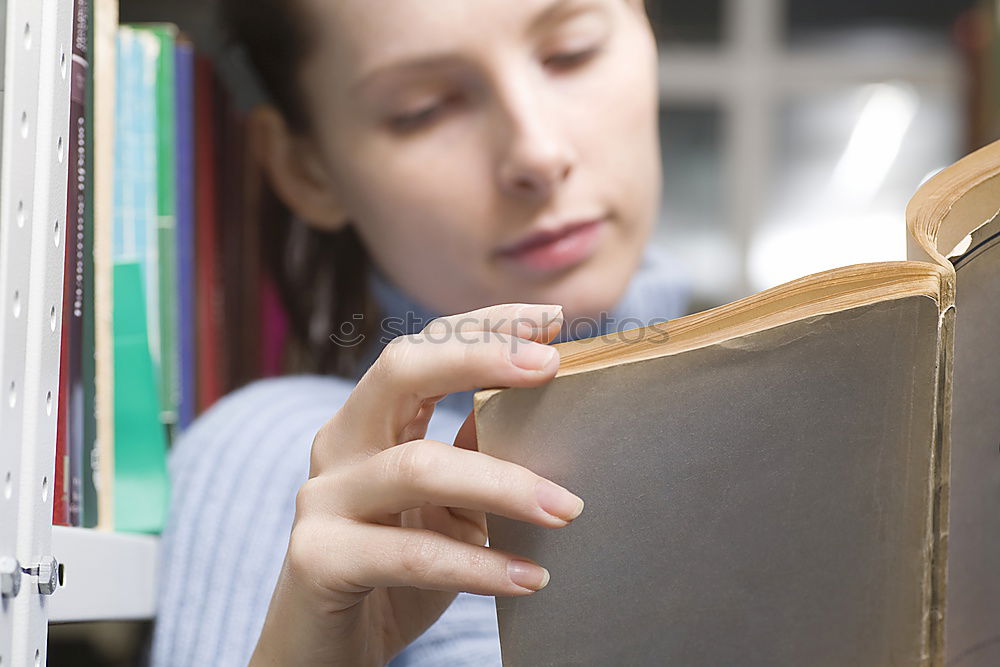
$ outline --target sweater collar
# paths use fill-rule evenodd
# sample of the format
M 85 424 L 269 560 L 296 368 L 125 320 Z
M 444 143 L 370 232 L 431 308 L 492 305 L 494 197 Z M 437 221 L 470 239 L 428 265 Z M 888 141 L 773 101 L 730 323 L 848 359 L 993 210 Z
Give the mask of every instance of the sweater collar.
M 682 315 L 688 299 L 688 289 L 673 260 L 668 253 L 656 244 L 648 244 L 644 250 L 638 268 L 631 278 L 622 297 L 615 306 L 595 319 L 583 319 L 567 323 L 552 342 L 556 343 L 602 335 L 665 321 Z M 356 369 L 355 380 L 359 379 L 391 339 L 399 335 L 418 333 L 433 319 L 442 315 L 412 296 L 401 286 L 393 282 L 373 264 L 368 277 L 369 288 L 381 312 L 381 320 L 375 334 L 376 340 L 369 344 Z M 453 403 L 467 412 L 472 406 L 471 391 L 448 396 L 439 405 Z

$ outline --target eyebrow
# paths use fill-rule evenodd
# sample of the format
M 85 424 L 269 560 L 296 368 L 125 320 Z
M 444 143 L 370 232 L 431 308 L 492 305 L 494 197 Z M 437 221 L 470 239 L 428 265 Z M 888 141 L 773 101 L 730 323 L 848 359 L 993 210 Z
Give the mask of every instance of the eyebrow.
M 394 70 L 404 71 L 409 70 L 428 69 L 441 66 L 450 62 L 455 58 L 454 52 L 445 51 L 425 53 L 416 57 L 404 56 L 395 61 L 373 67 L 370 71 L 362 75 L 351 86 L 351 90 L 358 90 L 367 85 L 379 76 Z M 553 22 L 563 14 L 567 8 L 580 2 L 580 0 L 553 0 L 532 18 L 527 27 L 526 31 L 528 35 L 534 34 Z M 580 10 L 595 3 L 585 2 Z

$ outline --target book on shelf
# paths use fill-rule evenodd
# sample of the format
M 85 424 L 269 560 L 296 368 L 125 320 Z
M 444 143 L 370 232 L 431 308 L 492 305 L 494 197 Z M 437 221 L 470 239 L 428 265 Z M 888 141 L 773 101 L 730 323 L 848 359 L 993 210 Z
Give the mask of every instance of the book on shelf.
M 63 292 L 63 322 L 60 345 L 60 367 L 57 416 L 56 455 L 53 497 L 53 523 L 68 525 L 82 525 L 84 478 L 84 462 L 87 454 L 85 416 L 87 407 L 88 379 L 84 374 L 84 359 L 94 351 L 87 348 L 88 339 L 84 334 L 85 325 L 84 302 L 89 294 L 85 285 L 86 236 L 91 214 L 87 198 L 88 174 L 87 170 L 89 135 L 87 131 L 87 91 L 90 80 L 88 56 L 90 0 L 75 0 L 73 10 L 72 54 L 69 65 L 71 87 L 69 129 L 67 144 L 68 171 Z
M 1000 438 L 1000 355 L 996 347 L 1000 316 L 1000 141 L 972 154 L 936 175 L 915 194 L 907 211 L 913 261 L 848 266 L 805 277 L 714 309 L 661 324 L 556 345 L 562 361 L 555 379 L 540 388 L 487 388 L 474 395 L 479 450 L 525 466 L 584 497 L 586 508 L 570 526 L 554 530 L 488 514 L 489 546 L 533 559 L 551 570 L 551 584 L 531 596 L 496 598 L 504 665 L 576 664 L 941 664 L 945 656 L 974 655 L 969 664 L 1000 664 L 1000 569 L 998 442 Z
M 162 529 L 170 494 L 166 460 L 171 443 L 223 394 L 263 374 L 280 373 L 282 352 L 272 344 L 287 327 L 282 307 L 267 290 L 256 216 L 260 174 L 248 148 L 243 112 L 235 107 L 213 64 L 179 28 L 169 23 L 120 24 L 116 0 L 76 0 L 76 14 L 70 155 L 66 267 L 58 436 L 53 523 L 122 531 L 155 533 Z

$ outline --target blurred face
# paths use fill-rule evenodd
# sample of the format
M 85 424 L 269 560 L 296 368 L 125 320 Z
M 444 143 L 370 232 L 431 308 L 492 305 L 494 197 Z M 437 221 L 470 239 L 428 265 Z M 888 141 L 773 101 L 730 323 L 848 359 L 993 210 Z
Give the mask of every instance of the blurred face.
M 304 0 L 306 15 L 322 35 L 299 77 L 313 127 L 301 147 L 313 156 L 343 217 L 356 226 L 378 267 L 409 296 L 441 313 L 450 314 L 502 302 L 562 303 L 566 317 L 591 316 L 615 306 L 637 264 L 658 210 L 661 178 L 657 119 L 658 97 L 656 45 L 641 0 Z

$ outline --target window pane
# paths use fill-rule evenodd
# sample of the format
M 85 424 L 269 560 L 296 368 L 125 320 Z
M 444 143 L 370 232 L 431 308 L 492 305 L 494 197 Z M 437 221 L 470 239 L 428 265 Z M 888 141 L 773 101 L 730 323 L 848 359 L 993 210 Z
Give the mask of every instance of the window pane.
M 751 287 L 756 291 L 817 271 L 860 262 L 905 259 L 905 205 L 928 175 L 958 159 L 962 155 L 961 107 L 951 94 L 933 89 L 922 89 L 901 83 L 877 83 L 787 102 L 775 113 L 778 135 L 769 205 L 762 225 L 753 232 L 748 258 Z
M 785 5 L 788 42 L 795 46 L 809 46 L 813 41 L 848 32 L 863 33 L 867 32 L 882 33 L 898 31 L 910 33 L 923 32 L 946 39 L 955 19 L 961 12 L 976 4 L 978 0 L 844 0 L 836 3 L 825 0 L 786 0 Z
M 678 270 L 692 286 L 694 301 L 691 311 L 724 303 L 734 293 L 739 279 L 738 253 L 724 219 L 725 191 L 723 180 L 723 117 L 719 107 L 688 107 L 669 106 L 660 109 L 660 127 L 663 162 L 663 193 L 660 222 L 652 240 L 668 249 L 677 261 Z
M 658 41 L 662 44 L 713 44 L 721 41 L 723 17 L 722 0 L 704 0 L 700 2 L 690 2 L 682 0 L 646 0 L 646 6 Z

